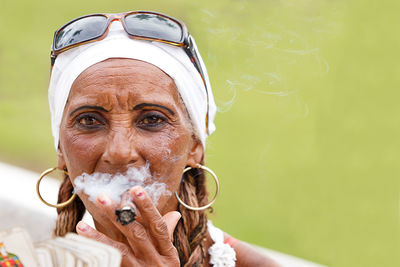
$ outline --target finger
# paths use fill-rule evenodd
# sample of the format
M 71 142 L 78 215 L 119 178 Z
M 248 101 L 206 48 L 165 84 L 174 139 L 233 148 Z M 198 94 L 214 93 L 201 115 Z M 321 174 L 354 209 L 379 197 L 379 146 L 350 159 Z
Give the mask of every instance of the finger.
M 128 262 L 133 266 L 136 262 L 132 256 L 133 256 L 130 250 L 125 244 L 118 242 L 114 240 L 94 229 L 82 221 L 81 221 L 77 224 L 76 229 L 77 233 L 80 235 L 91 239 L 111 246 L 119 250 L 123 259 L 124 262 Z
M 141 219 L 143 220 L 143 225 L 148 231 L 155 244 L 159 250 L 162 255 L 170 255 L 173 251 L 173 245 L 170 238 L 168 226 L 155 206 L 151 198 L 143 188 L 139 186 L 136 186 L 130 189 L 131 196 L 135 204 L 141 215 Z
M 129 224 L 123 225 L 118 221 L 115 212 L 119 205 L 106 195 L 102 194 L 97 197 L 96 201 L 107 217 L 111 218 L 111 221 L 116 227 L 126 238 L 132 250 L 134 255 L 138 255 L 139 253 L 149 255 L 155 255 L 156 251 L 148 235 L 146 230 L 139 222 L 135 221 Z
M 105 194 L 102 194 L 102 193 L 98 195 L 96 199 L 97 204 L 99 204 L 103 207 L 107 207 L 106 208 L 107 211 L 111 210 L 115 210 L 118 206 L 118 204 Z
M 169 212 L 163 216 L 163 218 L 167 226 L 170 240 L 172 243 L 173 239 L 173 234 L 176 227 L 181 217 L 181 214 L 177 211 L 171 211 L 173 212 Z

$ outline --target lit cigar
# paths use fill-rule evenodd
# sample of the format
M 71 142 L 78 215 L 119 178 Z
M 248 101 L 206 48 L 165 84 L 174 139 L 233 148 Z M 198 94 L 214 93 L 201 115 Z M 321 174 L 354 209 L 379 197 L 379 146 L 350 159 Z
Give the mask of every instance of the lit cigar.
M 115 210 L 115 213 L 117 217 L 117 221 L 121 223 L 122 225 L 126 225 L 134 221 L 136 216 L 136 206 L 132 203 L 129 191 L 128 189 L 122 196 L 121 199 L 121 203 L 119 209 Z

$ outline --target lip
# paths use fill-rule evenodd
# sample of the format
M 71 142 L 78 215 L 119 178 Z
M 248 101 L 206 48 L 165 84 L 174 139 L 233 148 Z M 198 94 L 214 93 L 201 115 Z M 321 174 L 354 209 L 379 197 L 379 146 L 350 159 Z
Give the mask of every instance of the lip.
M 112 175 L 112 176 L 121 174 L 122 175 L 126 175 L 129 169 L 133 168 L 137 170 L 139 170 L 143 168 L 148 168 L 150 176 L 153 178 L 153 174 L 151 170 L 149 162 L 145 164 L 140 164 L 142 165 L 136 164 L 123 165 L 115 166 L 102 166 L 101 168 L 97 167 L 93 172 L 87 174 L 100 173 L 107 174 Z

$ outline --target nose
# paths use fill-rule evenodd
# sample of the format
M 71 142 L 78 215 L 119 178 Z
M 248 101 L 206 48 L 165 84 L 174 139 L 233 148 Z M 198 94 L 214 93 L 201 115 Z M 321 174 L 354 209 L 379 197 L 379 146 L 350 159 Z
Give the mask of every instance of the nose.
M 109 141 L 106 145 L 105 151 L 103 155 L 103 158 L 105 162 L 116 167 L 119 166 L 124 168 L 134 164 L 139 159 L 139 155 L 135 146 L 132 134 L 128 130 L 120 129 L 111 132 Z

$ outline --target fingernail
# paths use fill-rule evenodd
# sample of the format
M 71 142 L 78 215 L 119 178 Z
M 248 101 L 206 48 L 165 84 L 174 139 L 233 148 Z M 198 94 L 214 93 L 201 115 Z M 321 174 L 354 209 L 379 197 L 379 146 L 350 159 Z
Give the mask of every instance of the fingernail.
M 144 192 L 142 191 L 138 191 L 137 193 L 136 191 L 136 196 L 140 199 L 142 199 L 144 196 Z
M 77 226 L 77 227 L 80 231 L 85 232 L 89 230 L 89 226 L 85 223 L 81 221 L 80 221 Z
M 103 205 L 108 205 L 108 201 L 109 202 L 107 198 L 108 197 L 106 197 L 103 195 L 99 195 L 97 198 L 98 202 Z

